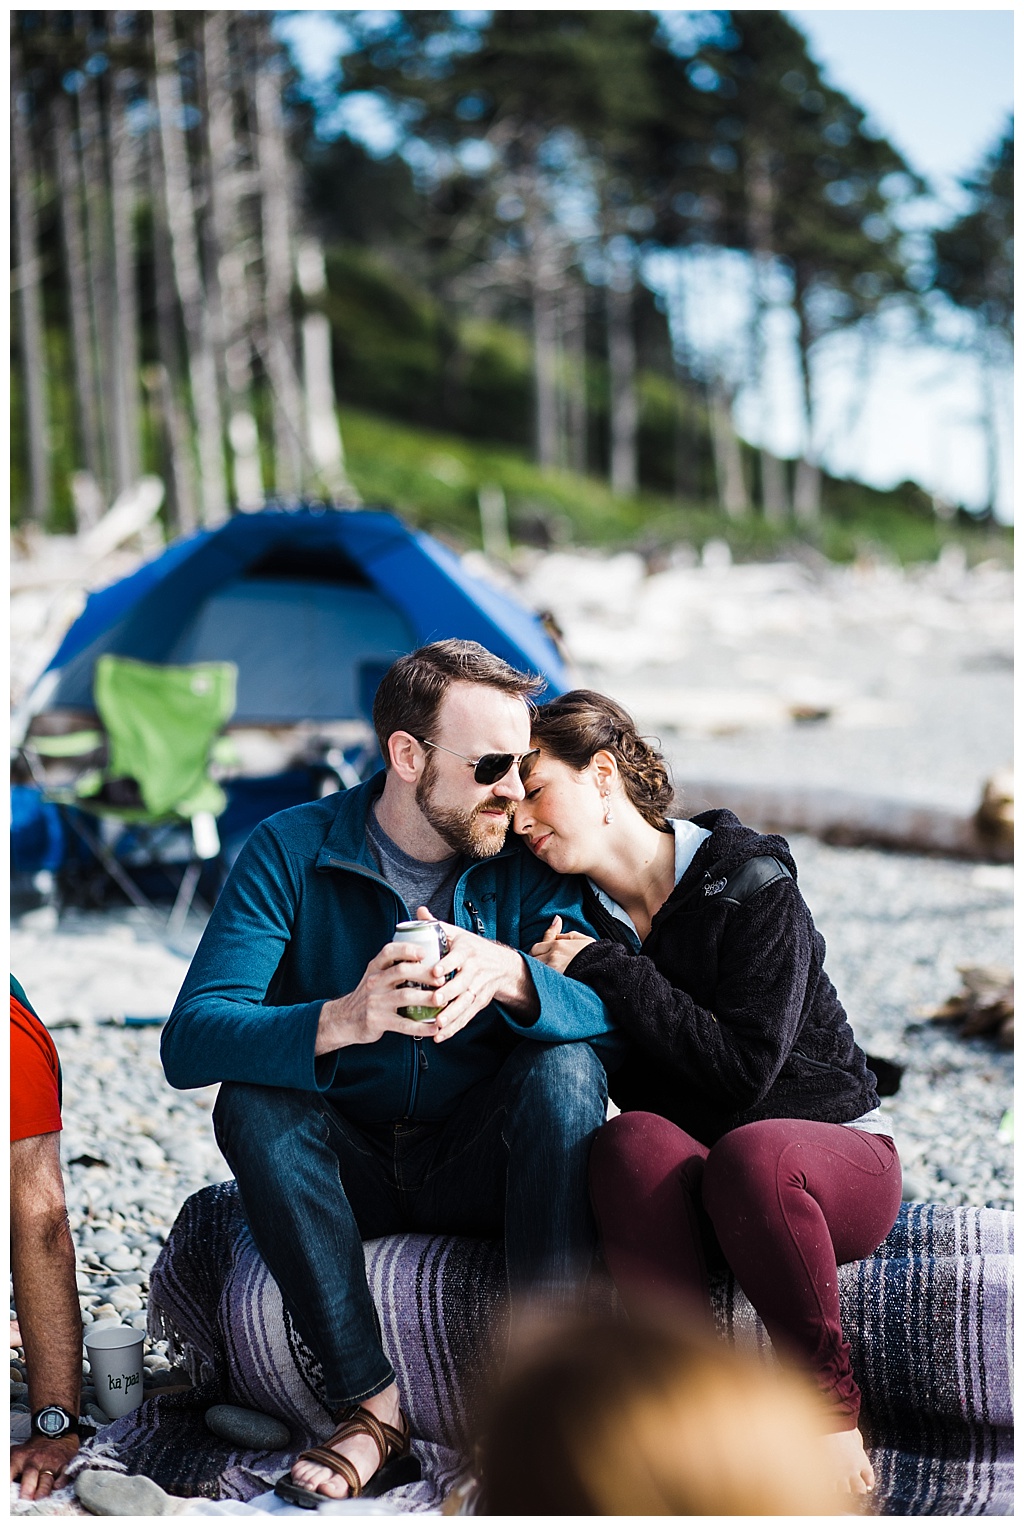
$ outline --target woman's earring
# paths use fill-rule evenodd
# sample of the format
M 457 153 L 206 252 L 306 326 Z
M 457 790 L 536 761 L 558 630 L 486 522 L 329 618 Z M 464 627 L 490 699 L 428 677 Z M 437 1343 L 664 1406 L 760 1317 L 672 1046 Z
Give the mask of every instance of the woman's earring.
M 605 824 L 611 824 L 613 819 L 610 800 L 608 792 L 603 792 L 603 796 L 605 804 L 604 820 Z

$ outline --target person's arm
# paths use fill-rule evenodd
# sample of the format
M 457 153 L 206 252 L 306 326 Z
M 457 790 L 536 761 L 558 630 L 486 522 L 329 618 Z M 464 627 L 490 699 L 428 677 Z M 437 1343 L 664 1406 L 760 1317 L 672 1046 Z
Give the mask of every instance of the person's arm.
M 794 1045 L 799 1029 L 812 961 L 814 933 L 810 915 L 793 880 L 772 883 L 727 914 L 718 950 L 720 975 L 711 1011 L 663 976 L 651 959 L 606 939 L 584 947 L 568 965 L 568 977 L 600 993 L 622 1027 L 641 1048 L 682 1081 L 701 1090 L 708 1100 L 733 1111 L 753 1105 L 770 1089 Z
M 562 930 L 593 936 L 595 931 L 584 916 L 581 881 L 575 876 L 560 876 L 525 854 L 521 855 L 520 904 L 516 936 L 520 973 L 535 993 L 535 1002 L 525 1011 L 497 997 L 507 1024 L 520 1036 L 542 1042 L 560 1042 L 584 1039 L 601 1041 L 603 1053 L 611 1054 L 618 1049 L 618 1026 L 601 994 L 569 979 L 529 954 L 534 945 L 543 940 L 556 916 L 560 917 Z
M 279 1006 L 266 1004 L 266 997 L 288 945 L 301 898 L 301 889 L 295 865 L 266 821 L 256 828 L 243 848 L 216 903 L 161 1038 L 161 1056 L 168 1082 L 176 1088 L 194 1088 L 228 1080 L 314 1091 L 332 1085 L 337 1061 L 330 1057 L 316 1058 L 315 1050 L 324 1000 Z
M 387 1031 L 423 1039 L 436 1032 L 433 1024 L 415 1023 L 399 1015 L 398 1007 L 423 1002 L 422 993 L 408 988 L 411 979 L 424 979 L 420 954 L 405 944 L 388 944 L 368 963 L 355 989 L 332 998 L 283 1006 L 265 1002 L 299 914 L 302 889 L 291 858 L 266 822 L 248 839 L 216 904 L 160 1041 L 166 1077 L 172 1086 L 190 1088 L 227 1080 L 322 1091 L 333 1084 L 341 1050 L 375 1042 Z M 456 1019 L 467 1003 L 452 1004 Z
M 10 1204 L 13 1283 L 20 1331 L 28 1370 L 29 1408 L 33 1412 L 55 1403 L 77 1418 L 79 1414 L 82 1367 L 82 1325 L 76 1281 L 75 1252 L 68 1223 L 60 1165 L 59 1132 L 12 1141 L 10 1148 Z M 38 1435 L 11 1450 L 11 1479 L 20 1479 L 22 1499 L 44 1498 L 55 1487 L 80 1445 L 77 1433 L 53 1441 Z

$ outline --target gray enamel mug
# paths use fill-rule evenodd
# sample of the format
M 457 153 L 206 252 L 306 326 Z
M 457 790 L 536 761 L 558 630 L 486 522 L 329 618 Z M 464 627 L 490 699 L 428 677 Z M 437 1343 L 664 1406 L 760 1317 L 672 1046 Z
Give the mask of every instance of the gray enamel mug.
M 93 1329 L 87 1329 L 84 1338 L 99 1407 L 112 1419 L 120 1418 L 141 1404 L 143 1396 L 143 1348 L 146 1334 L 143 1330 L 118 1324 L 105 1324 Z

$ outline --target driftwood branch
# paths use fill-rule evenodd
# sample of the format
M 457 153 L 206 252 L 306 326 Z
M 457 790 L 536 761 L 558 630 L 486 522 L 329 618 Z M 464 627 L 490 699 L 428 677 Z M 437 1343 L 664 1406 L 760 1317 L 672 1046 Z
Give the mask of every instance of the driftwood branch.
M 682 778 L 678 786 L 687 815 L 713 807 L 727 806 L 749 824 L 764 830 L 805 833 L 836 846 L 866 846 L 1000 863 L 1013 861 L 1011 792 L 1009 821 L 984 804 L 977 811 L 968 815 L 906 801 L 825 788 L 792 788 L 713 782 Z M 986 786 L 987 797 L 1001 788 L 997 777 Z

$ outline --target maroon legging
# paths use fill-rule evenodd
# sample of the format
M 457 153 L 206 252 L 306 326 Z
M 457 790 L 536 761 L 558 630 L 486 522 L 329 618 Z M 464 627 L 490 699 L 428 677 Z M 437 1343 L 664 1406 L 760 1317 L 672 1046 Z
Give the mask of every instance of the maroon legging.
M 633 1111 L 612 1119 L 596 1135 L 590 1163 L 591 1194 L 607 1263 L 628 1310 L 651 1295 L 696 1294 L 707 1308 L 709 1270 L 729 1268 L 764 1322 L 774 1344 L 809 1365 L 830 1407 L 829 1430 L 854 1429 L 861 1401 L 840 1327 L 837 1265 L 870 1255 L 890 1231 L 900 1206 L 902 1181 L 897 1149 L 890 1138 L 834 1124 L 785 1119 L 756 1122 L 730 1131 L 709 1149 L 663 1117 Z

